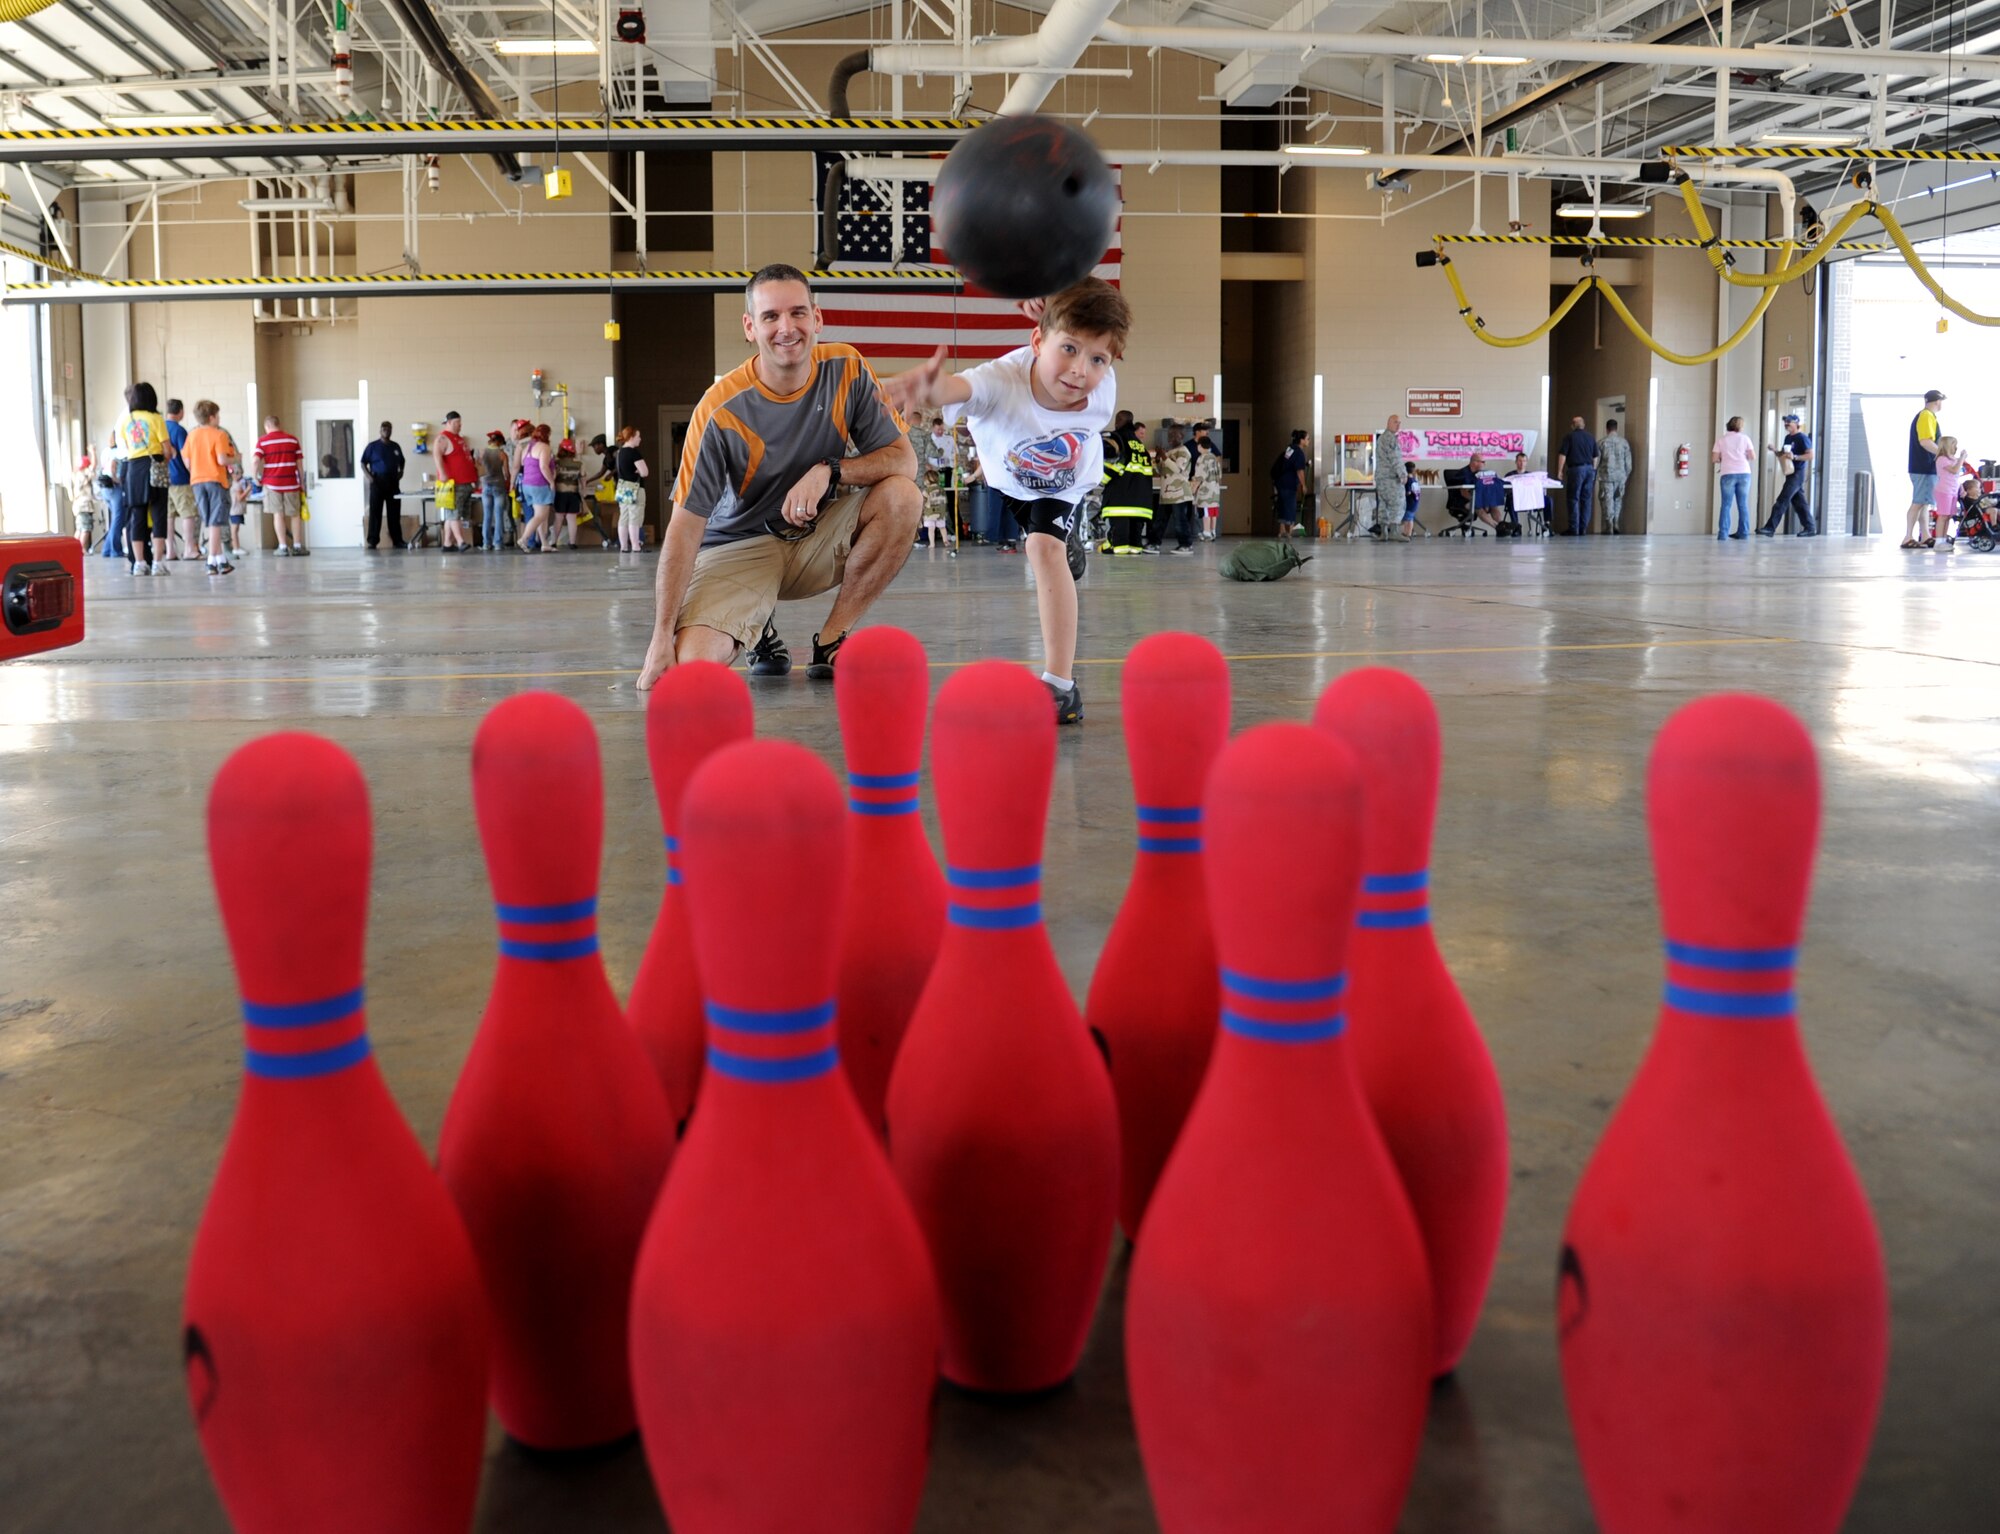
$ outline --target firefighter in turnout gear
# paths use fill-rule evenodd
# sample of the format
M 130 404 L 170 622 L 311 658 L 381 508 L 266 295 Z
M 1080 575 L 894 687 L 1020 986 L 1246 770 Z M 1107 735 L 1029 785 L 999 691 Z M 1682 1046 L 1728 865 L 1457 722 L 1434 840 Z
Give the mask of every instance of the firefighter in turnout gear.
M 1102 511 L 1108 530 L 1103 551 L 1134 556 L 1143 552 L 1146 530 L 1153 517 L 1153 461 L 1144 441 L 1145 423 L 1135 421 L 1129 411 L 1121 411 L 1105 443 L 1105 483 Z

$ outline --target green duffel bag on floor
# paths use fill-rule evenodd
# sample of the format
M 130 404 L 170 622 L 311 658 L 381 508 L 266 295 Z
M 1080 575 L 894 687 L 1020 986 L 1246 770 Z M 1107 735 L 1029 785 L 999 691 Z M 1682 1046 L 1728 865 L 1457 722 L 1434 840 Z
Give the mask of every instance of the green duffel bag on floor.
M 1232 550 L 1222 561 L 1220 568 L 1222 576 L 1233 580 L 1249 582 L 1276 581 L 1308 561 L 1309 557 L 1300 555 L 1289 540 L 1261 540 L 1243 543 Z

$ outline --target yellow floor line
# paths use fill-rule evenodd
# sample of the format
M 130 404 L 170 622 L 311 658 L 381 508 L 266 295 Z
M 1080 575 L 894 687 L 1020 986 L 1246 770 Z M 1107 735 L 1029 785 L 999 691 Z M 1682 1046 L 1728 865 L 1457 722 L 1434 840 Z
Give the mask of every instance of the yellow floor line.
M 631 677 L 636 667 L 608 669 L 416 674 L 341 673 L 318 676 L 186 676 L 151 678 L 61 678 L 64 687 L 94 687 L 322 684 L 330 685 L 511 680 L 531 681 L 576 678 Z M 1521 654 L 1791 644 L 1799 642 L 1785 637 L 1742 636 L 1708 639 L 1657 640 L 1541 645 L 1443 647 L 1422 649 L 1380 649 L 1303 652 L 1259 652 L 1224 657 L 1230 663 L 1334 659 L 1382 659 L 1490 654 Z M 1078 666 L 1115 666 L 1124 664 L 1124 657 L 1079 658 Z M 933 661 L 931 669 L 958 669 L 975 661 Z M 199 658 L 180 658 L 180 663 L 193 663 Z M 21 672 L 42 669 L 32 663 Z M 50 667 L 62 664 L 58 661 L 40 663 Z

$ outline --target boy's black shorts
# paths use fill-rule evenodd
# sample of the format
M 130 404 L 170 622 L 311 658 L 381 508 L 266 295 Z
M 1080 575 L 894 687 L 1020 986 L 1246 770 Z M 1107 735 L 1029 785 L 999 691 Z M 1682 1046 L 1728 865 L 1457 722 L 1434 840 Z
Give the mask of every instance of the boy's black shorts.
M 1065 542 L 1079 512 L 1076 504 L 1053 498 L 1024 500 L 1002 495 L 1004 506 L 1024 533 L 1041 533 Z

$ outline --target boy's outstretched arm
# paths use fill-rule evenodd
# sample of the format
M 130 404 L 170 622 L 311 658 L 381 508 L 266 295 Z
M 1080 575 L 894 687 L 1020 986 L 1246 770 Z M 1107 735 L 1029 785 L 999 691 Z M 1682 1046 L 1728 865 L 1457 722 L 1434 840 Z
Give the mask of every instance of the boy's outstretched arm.
M 891 404 L 901 413 L 916 408 L 930 408 L 969 401 L 972 392 L 970 382 L 957 375 L 945 375 L 942 370 L 949 352 L 941 345 L 931 358 L 916 367 L 883 380 L 882 387 Z

